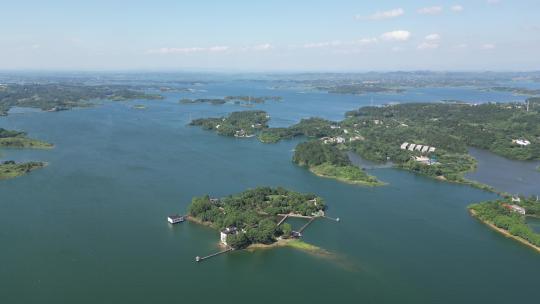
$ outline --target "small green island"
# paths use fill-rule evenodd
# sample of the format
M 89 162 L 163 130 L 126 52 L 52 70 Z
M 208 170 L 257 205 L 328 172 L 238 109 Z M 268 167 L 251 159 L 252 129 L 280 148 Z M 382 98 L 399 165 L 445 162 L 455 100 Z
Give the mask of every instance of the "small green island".
M 300 217 L 310 221 L 325 215 L 326 204 L 322 198 L 312 194 L 306 194 L 288 190 L 284 188 L 259 187 L 254 189 L 250 189 L 240 193 L 221 198 L 213 198 L 208 195 L 193 198 L 188 210 L 188 220 L 214 228 L 221 231 L 220 244 L 236 249 L 249 249 L 282 246 L 288 246 L 310 251 L 316 251 L 320 248 L 301 242 L 298 238 L 302 233 L 293 230 L 292 226 L 284 221 L 289 217 Z
M 536 232 L 527 225 L 526 221 L 526 217 L 540 217 L 540 202 L 537 201 L 537 198 L 513 197 L 506 197 L 502 199 L 473 204 L 468 207 L 471 215 L 475 217 L 495 230 L 524 244 L 531 247 L 540 253 L 540 233 Z
M 92 85 L 76 84 L 56 83 L 54 84 L 6 84 L 0 85 L 0 116 L 7 115 L 9 110 L 13 107 L 36 108 L 50 112 L 55 112 L 67 110 L 74 108 L 86 107 L 93 106 L 92 102 L 96 100 L 102 100 L 121 101 L 141 99 L 150 100 L 156 100 L 163 99 L 163 95 L 145 93 L 139 88 L 130 86 L 116 85 Z
M 179 103 L 184 104 L 193 104 L 208 103 L 214 105 L 221 105 L 227 103 L 231 103 L 243 105 L 248 106 L 255 104 L 261 104 L 267 101 L 281 101 L 283 97 L 277 96 L 259 96 L 261 97 L 253 96 L 240 95 L 238 96 L 226 96 L 223 98 L 199 98 L 195 99 L 185 98 L 180 99 Z
M 0 148 L 15 148 L 19 149 L 23 148 L 38 149 L 50 149 L 54 147 L 52 144 L 33 139 L 27 137 L 25 132 L 7 130 L 0 127 Z M 18 163 L 12 160 L 0 161 L 0 179 L 6 179 L 18 177 L 37 169 L 45 167 L 47 163 L 34 161 Z

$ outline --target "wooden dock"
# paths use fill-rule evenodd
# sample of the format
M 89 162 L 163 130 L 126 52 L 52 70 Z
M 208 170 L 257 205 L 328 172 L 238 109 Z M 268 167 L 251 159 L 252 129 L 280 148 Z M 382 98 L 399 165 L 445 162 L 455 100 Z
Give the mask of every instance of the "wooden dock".
M 234 250 L 232 247 L 229 247 L 228 249 L 211 254 L 203 257 L 198 256 L 194 258 L 196 262 L 201 262 L 203 261 L 211 258 L 228 252 Z
M 305 224 L 297 231 L 298 233 L 302 234 L 302 232 L 317 218 L 313 217 Z
M 282 219 L 277 223 L 277 226 L 279 226 L 290 216 L 288 215 L 284 215 Z

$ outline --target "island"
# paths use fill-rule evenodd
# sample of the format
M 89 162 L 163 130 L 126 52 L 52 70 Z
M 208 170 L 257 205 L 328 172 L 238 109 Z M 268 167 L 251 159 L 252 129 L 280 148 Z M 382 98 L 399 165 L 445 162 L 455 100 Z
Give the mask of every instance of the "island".
M 254 104 L 259 104 L 264 103 L 267 101 L 281 101 L 283 97 L 275 96 L 260 96 L 262 97 L 240 95 L 238 96 L 227 96 L 223 98 L 199 98 L 197 99 L 183 98 L 178 101 L 182 104 L 191 104 L 208 103 L 214 105 L 220 105 L 229 102 L 248 106 Z
M 540 217 L 540 203 L 537 199 L 532 197 L 528 198 L 522 197 L 505 197 L 507 198 L 473 204 L 468 207 L 471 215 L 475 217 L 495 230 L 524 244 L 540 252 L 540 233 L 535 232 L 526 224 L 526 217 Z
M 367 81 L 362 83 L 344 84 L 339 84 L 327 86 L 319 86 L 315 89 L 325 91 L 329 93 L 340 94 L 350 94 L 359 95 L 373 93 L 377 93 L 396 94 L 404 92 L 405 90 L 404 88 L 394 87 L 388 86 L 378 82 L 371 82 Z
M 163 99 L 163 96 L 156 94 L 148 94 L 140 90 L 136 87 L 120 85 L 91 85 L 64 83 L 59 83 L 51 84 L 47 83 L 45 84 L 6 84 L 0 85 L 0 115 L 7 115 L 10 108 L 17 107 L 38 108 L 45 111 L 54 112 L 72 109 L 78 107 L 88 107 L 92 105 L 92 101 L 97 100 L 103 100 L 120 101 L 140 99 L 154 100 Z
M 235 249 L 240 249 L 273 246 L 289 246 L 315 249 L 315 246 L 303 246 L 297 241 L 292 243 L 289 241 L 301 235 L 301 232 L 293 231 L 292 226 L 284 221 L 289 217 L 302 217 L 311 220 L 325 215 L 326 204 L 322 198 L 315 195 L 296 192 L 280 187 L 275 188 L 267 187 L 259 187 L 236 194 L 227 196 L 223 198 L 213 198 L 208 195 L 193 198 L 188 210 L 188 220 L 209 226 L 221 231 L 221 244 Z
M 8 130 L 0 128 L 0 148 L 20 148 L 43 149 L 50 149 L 54 147 L 52 144 L 34 139 L 28 138 L 25 132 Z M 0 161 L 0 179 L 7 179 L 17 177 L 28 173 L 34 170 L 45 167 L 47 163 L 33 161 L 21 163 L 17 163 L 12 160 Z
M 220 135 L 227 136 L 232 136 L 241 138 L 252 137 L 254 136 L 257 130 L 268 128 L 268 122 L 270 117 L 265 111 L 240 111 L 230 113 L 227 117 L 209 118 L 204 118 L 196 119 L 190 122 L 190 126 L 199 126 L 206 130 L 213 130 Z
M 45 167 L 47 163 L 41 162 L 36 162 L 34 161 L 21 163 L 17 163 L 14 161 L 10 160 L 8 161 L 4 161 L 0 162 L 0 179 L 6 179 L 13 178 L 27 174 L 34 170 Z

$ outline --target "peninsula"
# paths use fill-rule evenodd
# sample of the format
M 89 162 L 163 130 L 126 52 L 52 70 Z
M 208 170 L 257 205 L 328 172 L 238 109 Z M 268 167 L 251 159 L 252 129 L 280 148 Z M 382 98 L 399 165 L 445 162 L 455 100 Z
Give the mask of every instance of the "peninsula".
M 340 134 L 342 130 L 337 130 L 332 122 L 320 118 L 304 119 L 299 123 L 288 128 L 268 128 L 269 115 L 262 111 L 244 111 L 231 113 L 228 117 L 195 119 L 189 125 L 202 127 L 207 130 L 215 130 L 219 135 L 239 137 L 254 137 L 256 133 L 261 142 L 274 143 L 284 138 L 290 138 L 302 135 L 318 138 L 332 134 Z M 297 145 L 293 159 L 294 163 L 305 167 L 318 176 L 332 178 L 348 183 L 369 186 L 379 186 L 384 184 L 358 167 L 353 165 L 345 153 L 347 147 L 341 141 L 339 146 L 330 145 L 330 140 L 323 141 L 314 141 Z
M 540 217 L 540 203 L 534 198 L 506 197 L 508 198 L 474 204 L 469 206 L 469 210 L 472 215 L 495 230 L 520 242 L 533 248 L 540 253 L 540 234 L 534 231 L 526 224 L 526 216 L 535 217 Z

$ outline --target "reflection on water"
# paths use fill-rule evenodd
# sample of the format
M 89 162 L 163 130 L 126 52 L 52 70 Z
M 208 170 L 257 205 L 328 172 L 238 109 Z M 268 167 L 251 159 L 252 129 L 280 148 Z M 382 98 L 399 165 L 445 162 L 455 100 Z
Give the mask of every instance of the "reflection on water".
M 535 232 L 540 233 L 540 218 L 537 218 L 527 217 L 527 220 L 526 220 L 529 227 L 531 227 Z
M 469 149 L 470 154 L 478 160 L 478 169 L 474 172 L 468 173 L 466 177 L 473 180 L 490 185 L 498 190 L 514 194 L 531 195 L 535 195 L 540 193 L 540 173 L 536 168 L 540 165 L 540 161 L 522 161 L 510 160 L 494 154 L 488 151 L 472 148 Z

